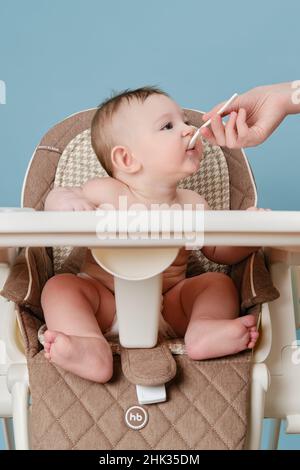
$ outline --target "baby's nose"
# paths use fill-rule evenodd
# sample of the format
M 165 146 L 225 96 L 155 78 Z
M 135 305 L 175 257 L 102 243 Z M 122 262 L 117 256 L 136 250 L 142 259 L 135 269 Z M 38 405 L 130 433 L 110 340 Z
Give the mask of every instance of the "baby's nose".
M 183 136 L 191 135 L 190 136 L 192 137 L 196 131 L 196 127 L 195 126 L 189 125 L 186 124 L 184 129 L 183 132 Z

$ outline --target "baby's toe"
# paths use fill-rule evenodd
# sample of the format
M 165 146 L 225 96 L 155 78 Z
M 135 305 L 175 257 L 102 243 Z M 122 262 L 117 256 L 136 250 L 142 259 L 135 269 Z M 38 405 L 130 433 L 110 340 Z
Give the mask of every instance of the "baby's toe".
M 259 333 L 256 331 L 252 332 L 250 332 L 250 336 L 248 346 L 246 346 L 250 349 L 252 349 L 254 347 L 259 336 Z
M 54 342 L 55 341 L 58 334 L 59 333 L 54 331 L 48 330 L 46 330 L 44 334 L 44 337 L 45 343 L 50 343 L 50 344 Z
M 259 336 L 259 332 L 257 331 L 252 331 L 254 332 L 250 332 L 250 339 L 253 340 L 257 340 L 257 339 Z
M 239 317 L 240 322 L 247 328 L 249 329 L 256 328 L 256 317 L 252 314 L 250 314 L 245 316 Z

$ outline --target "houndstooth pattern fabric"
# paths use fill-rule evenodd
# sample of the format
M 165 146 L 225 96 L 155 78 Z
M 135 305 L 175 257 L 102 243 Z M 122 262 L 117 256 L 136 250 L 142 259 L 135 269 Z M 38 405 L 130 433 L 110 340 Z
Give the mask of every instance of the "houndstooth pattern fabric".
M 201 163 L 200 168 L 196 173 L 180 181 L 177 187 L 193 190 L 202 195 L 208 203 L 211 209 L 216 210 L 227 210 L 230 208 L 229 191 L 229 180 L 228 169 L 225 157 L 220 147 L 211 145 L 203 139 L 203 159 Z M 87 129 L 76 136 L 66 147 L 62 154 L 58 164 L 54 183 L 54 187 L 81 186 L 88 180 L 97 176 L 99 177 L 108 176 L 106 172 L 98 160 L 91 146 L 91 138 L 90 129 Z M 200 250 L 192 250 L 190 255 L 188 271 L 188 275 L 190 276 L 209 271 L 218 271 L 227 272 L 227 267 L 212 262 L 206 259 L 202 254 Z M 55 274 L 59 270 L 65 260 L 72 250 L 72 247 L 58 247 L 53 247 L 54 269 Z
M 203 160 L 198 171 L 192 175 L 180 181 L 178 187 L 193 190 L 197 192 L 203 196 L 212 210 L 230 210 L 230 186 L 228 169 L 225 157 L 220 147 L 211 145 L 204 139 L 202 139 L 203 151 Z M 202 254 L 201 250 L 192 250 L 189 257 L 187 275 L 189 277 L 206 272 L 214 271 L 228 273 L 230 269 L 228 266 L 215 263 L 209 260 Z
M 90 129 L 87 129 L 76 136 L 66 147 L 60 158 L 57 168 L 54 183 L 54 187 L 68 187 L 81 186 L 90 179 L 97 176 L 99 177 L 108 176 L 106 172 L 99 162 L 91 146 L 91 138 Z M 57 246 L 53 248 L 54 273 L 56 273 L 61 267 L 64 261 L 68 256 L 72 250 L 73 247 L 67 246 Z

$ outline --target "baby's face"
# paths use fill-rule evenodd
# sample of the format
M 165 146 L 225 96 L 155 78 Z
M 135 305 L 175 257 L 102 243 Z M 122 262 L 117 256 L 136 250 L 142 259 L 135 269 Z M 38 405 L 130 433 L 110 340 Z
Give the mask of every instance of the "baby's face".
M 167 178 L 169 176 L 176 179 L 180 179 L 193 173 L 199 169 L 200 162 L 202 154 L 202 145 L 200 140 L 197 141 L 195 148 L 187 151 L 187 147 L 195 129 L 188 123 L 183 111 L 173 100 L 163 95 L 152 95 L 143 102 L 134 100 L 129 104 L 124 106 L 122 111 L 118 115 L 116 131 L 121 133 L 134 157 L 142 163 L 144 171 L 150 176 Z

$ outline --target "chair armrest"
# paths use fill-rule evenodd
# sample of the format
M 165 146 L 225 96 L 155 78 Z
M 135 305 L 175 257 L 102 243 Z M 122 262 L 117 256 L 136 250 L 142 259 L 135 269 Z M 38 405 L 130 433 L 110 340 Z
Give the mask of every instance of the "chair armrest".
M 5 263 L 9 265 L 12 265 L 17 255 L 17 248 L 13 247 L 7 248 L 2 248 L 1 246 L 0 251 L 0 263 Z
M 25 358 L 22 349 L 19 345 L 17 339 L 17 323 L 15 305 L 11 302 L 6 302 L 4 298 L 0 298 L 0 374 L 6 374 L 7 367 L 12 363 L 17 362 L 24 362 Z M 4 285 L 10 273 L 10 266 L 6 263 L 0 263 L 0 289 Z
M 40 302 L 41 292 L 46 282 L 53 274 L 52 261 L 46 248 L 42 247 L 28 247 L 22 249 L 20 253 L 16 258 L 12 266 L 9 274 L 3 288 L 0 292 L 2 296 L 18 305 L 23 306 L 30 307 L 35 314 L 42 318 L 42 311 Z
M 246 259 L 234 266 L 233 266 L 231 275 L 240 293 L 241 308 L 244 312 L 248 309 L 256 305 L 275 300 L 280 296 L 279 292 L 273 284 L 271 276 L 267 268 L 263 251 L 261 249 L 253 253 Z

